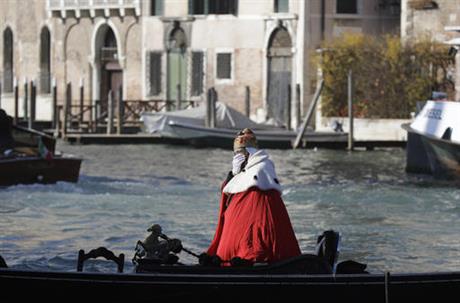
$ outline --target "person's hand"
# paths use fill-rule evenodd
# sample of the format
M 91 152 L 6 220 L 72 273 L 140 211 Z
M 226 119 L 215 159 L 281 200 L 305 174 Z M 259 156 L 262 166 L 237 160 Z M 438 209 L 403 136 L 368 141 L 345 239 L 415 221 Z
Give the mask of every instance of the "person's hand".
M 239 153 L 233 157 L 232 166 L 233 166 L 232 170 L 232 174 L 234 175 L 238 174 L 241 170 L 241 167 L 243 163 L 244 163 L 246 159 L 244 155 L 245 154 Z

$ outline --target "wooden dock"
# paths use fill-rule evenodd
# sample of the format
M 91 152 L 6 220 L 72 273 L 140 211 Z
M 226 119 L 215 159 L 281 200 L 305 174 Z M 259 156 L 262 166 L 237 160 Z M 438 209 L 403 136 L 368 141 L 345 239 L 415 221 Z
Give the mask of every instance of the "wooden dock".
M 163 137 L 157 134 L 136 133 L 134 134 L 99 134 L 73 133 L 68 135 L 63 140 L 71 144 L 80 144 L 84 145 L 89 144 L 107 144 L 111 145 L 124 144 L 160 144 L 183 145 L 191 146 L 196 148 L 217 147 L 212 145 L 195 144 L 194 140 L 186 140 Z M 332 135 L 329 140 L 315 141 L 310 141 L 305 144 L 302 144 L 300 148 L 307 149 L 322 148 L 343 150 L 347 149 L 347 142 L 337 136 L 336 140 Z M 373 150 L 376 148 L 403 148 L 406 146 L 406 142 L 402 141 L 389 141 L 375 140 L 373 141 L 355 141 L 355 148 L 358 149 Z M 284 145 L 278 147 L 274 146 L 268 148 L 283 149 L 290 149 L 291 147 Z

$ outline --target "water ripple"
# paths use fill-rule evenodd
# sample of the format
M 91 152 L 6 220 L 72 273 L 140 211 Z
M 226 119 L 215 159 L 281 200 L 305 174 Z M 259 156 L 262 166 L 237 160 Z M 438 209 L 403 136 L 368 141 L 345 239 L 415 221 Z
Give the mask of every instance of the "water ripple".
M 79 146 L 63 145 L 59 149 L 85 157 L 80 180 L 77 184 L 62 182 L 52 185 L 21 185 L 0 189 L 0 253 L 12 267 L 37 270 L 49 269 L 75 271 L 78 249 L 87 251 L 102 246 L 131 257 L 137 240 L 143 240 L 149 233 L 145 230 L 153 223 L 159 223 L 168 236 L 181 239 L 185 247 L 199 253 L 205 250 L 213 237 L 219 205 L 219 187 L 231 166 L 232 152 L 218 149 L 191 149 L 158 145 L 132 146 Z M 395 272 L 460 270 L 458 235 L 460 231 L 460 189 L 454 184 L 422 176 L 408 175 L 404 172 L 404 151 L 399 149 L 352 153 L 320 149 L 316 151 L 302 150 L 287 151 L 269 150 L 284 188 L 283 197 L 303 253 L 313 253 L 317 236 L 327 229 L 335 229 L 342 234 L 341 258 L 367 263 L 369 270 L 376 272 L 387 270 Z M 114 272 L 114 264 L 100 259 L 85 263 L 85 271 Z M 197 262 L 193 257 L 181 253 L 182 262 Z M 127 271 L 133 267 L 127 262 Z

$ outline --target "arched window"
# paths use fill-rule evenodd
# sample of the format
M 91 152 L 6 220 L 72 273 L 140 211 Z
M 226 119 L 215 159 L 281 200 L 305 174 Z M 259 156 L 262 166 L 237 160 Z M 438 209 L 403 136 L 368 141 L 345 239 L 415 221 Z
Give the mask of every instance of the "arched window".
M 9 93 L 13 92 L 13 32 L 8 26 L 3 33 L 3 90 L 5 93 Z
M 103 45 L 101 49 L 101 60 L 106 62 L 109 61 L 116 61 L 118 60 L 118 56 L 117 41 L 113 30 L 109 27 L 108 26 L 104 37 Z
M 43 27 L 41 31 L 40 38 L 40 89 L 41 93 L 48 94 L 51 92 L 51 66 L 50 49 L 51 45 L 50 38 L 50 33 L 47 27 Z

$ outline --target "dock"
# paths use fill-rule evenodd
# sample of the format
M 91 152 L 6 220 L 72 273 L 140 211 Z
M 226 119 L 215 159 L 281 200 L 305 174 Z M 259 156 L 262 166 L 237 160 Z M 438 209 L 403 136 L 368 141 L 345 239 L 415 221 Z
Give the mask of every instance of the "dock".
M 114 92 L 110 91 L 105 101 L 97 100 L 88 104 L 84 101 L 84 87 L 79 87 L 79 95 L 75 100 L 72 95 L 72 86 L 70 82 L 66 87 L 64 100 L 57 100 L 57 88 L 53 84 L 52 91 L 52 121 L 36 121 L 35 116 L 35 109 L 28 113 L 24 112 L 23 117 L 19 117 L 19 104 L 18 87 L 15 86 L 14 118 L 15 123 L 21 125 L 40 130 L 71 144 L 162 144 L 189 145 L 195 147 L 210 147 L 231 148 L 231 144 L 214 139 L 212 135 L 202 139 L 193 139 L 167 138 L 160 135 L 143 132 L 143 123 L 140 118 L 142 112 L 157 112 L 191 108 L 199 105 L 195 101 L 185 100 L 124 100 L 121 88 Z M 303 137 L 299 148 L 308 148 L 348 149 L 348 142 L 344 137 L 345 133 L 335 132 L 324 133 L 312 131 Z M 355 148 L 370 150 L 378 148 L 406 147 L 406 141 L 395 141 L 379 140 L 361 141 L 357 140 L 353 143 Z M 283 141 L 275 138 L 271 144 L 260 148 L 289 149 L 293 147 L 293 140 Z M 211 113 L 207 119 L 207 131 L 216 130 L 213 126 L 214 117 Z M 35 94 L 31 94 L 28 102 L 29 108 L 34 109 L 36 106 Z M 36 89 L 35 85 L 32 81 L 29 88 L 33 93 Z M 215 98 L 210 98 L 210 102 L 215 103 L 218 95 L 214 92 Z M 280 132 L 281 138 L 288 133 Z M 310 112 L 314 106 L 310 106 Z
M 162 137 L 161 135 L 157 134 L 138 133 L 132 134 L 102 134 L 72 133 L 63 138 L 62 140 L 71 144 L 79 144 L 83 145 L 98 144 L 104 145 L 131 144 L 135 145 L 140 144 L 161 144 L 182 145 L 186 145 L 198 148 L 214 147 L 224 148 L 228 147 L 219 143 L 221 142 L 216 142 L 216 144 L 204 144 L 192 139 L 186 140 Z M 339 149 L 346 150 L 348 142 L 337 136 L 331 136 L 326 140 L 316 141 L 318 140 L 309 141 L 305 140 L 299 148 L 306 149 L 322 148 L 329 149 Z M 405 148 L 407 142 L 401 141 L 389 141 L 376 140 L 372 141 L 355 141 L 355 149 L 373 150 L 377 148 Z M 282 149 L 290 149 L 291 146 L 283 144 L 278 146 L 269 146 L 265 148 Z

